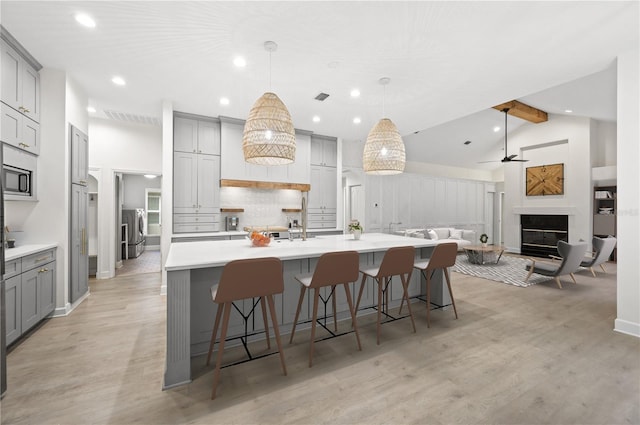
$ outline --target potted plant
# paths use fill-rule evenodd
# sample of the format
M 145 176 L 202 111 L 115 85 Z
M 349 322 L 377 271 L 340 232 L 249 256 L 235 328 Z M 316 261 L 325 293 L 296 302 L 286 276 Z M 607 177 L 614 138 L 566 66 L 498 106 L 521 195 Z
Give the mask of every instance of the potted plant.
M 355 240 L 359 240 L 363 230 L 363 228 L 360 224 L 358 220 L 352 220 L 349 224 L 348 229 L 349 227 L 349 232 L 353 234 Z
M 488 235 L 484 233 L 480 235 L 480 241 L 483 247 L 486 247 L 487 245 L 488 239 Z

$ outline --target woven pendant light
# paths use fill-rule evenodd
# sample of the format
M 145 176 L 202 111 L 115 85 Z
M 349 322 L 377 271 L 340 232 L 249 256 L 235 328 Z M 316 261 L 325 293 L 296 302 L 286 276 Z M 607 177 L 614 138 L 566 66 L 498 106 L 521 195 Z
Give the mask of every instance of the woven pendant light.
M 363 167 L 366 174 L 383 175 L 390 175 L 402 173 L 404 171 L 406 158 L 404 144 L 397 128 L 393 122 L 387 118 L 382 118 L 371 130 L 368 135 L 364 148 L 363 157 Z M 379 83 L 384 86 L 390 82 L 390 78 L 382 78 Z M 384 114 L 384 99 L 383 101 L 383 116 Z
M 266 92 L 254 103 L 244 127 L 242 145 L 245 161 L 249 163 L 264 165 L 282 165 L 294 162 L 296 149 L 295 132 L 289 111 L 277 95 L 271 92 Z M 277 49 L 277 43 L 268 40 L 264 45 L 269 54 Z M 271 73 L 271 63 L 269 67 Z

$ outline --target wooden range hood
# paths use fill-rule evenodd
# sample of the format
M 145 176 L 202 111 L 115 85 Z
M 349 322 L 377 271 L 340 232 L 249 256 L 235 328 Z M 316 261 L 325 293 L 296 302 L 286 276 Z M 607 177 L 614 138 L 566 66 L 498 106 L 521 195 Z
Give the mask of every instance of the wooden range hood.
M 296 190 L 303 192 L 310 192 L 310 184 L 295 183 L 273 182 L 241 180 L 220 179 L 220 187 L 234 187 L 249 188 L 264 189 L 277 190 L 281 189 Z

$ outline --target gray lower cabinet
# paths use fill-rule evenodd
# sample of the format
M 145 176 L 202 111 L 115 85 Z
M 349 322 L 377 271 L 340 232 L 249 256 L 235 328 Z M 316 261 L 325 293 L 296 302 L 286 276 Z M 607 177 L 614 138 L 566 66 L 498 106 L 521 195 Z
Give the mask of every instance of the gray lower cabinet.
M 51 249 L 8 261 L 6 265 L 7 272 L 5 276 L 6 322 L 6 343 L 10 344 L 55 310 L 55 278 L 56 272 L 55 249 Z

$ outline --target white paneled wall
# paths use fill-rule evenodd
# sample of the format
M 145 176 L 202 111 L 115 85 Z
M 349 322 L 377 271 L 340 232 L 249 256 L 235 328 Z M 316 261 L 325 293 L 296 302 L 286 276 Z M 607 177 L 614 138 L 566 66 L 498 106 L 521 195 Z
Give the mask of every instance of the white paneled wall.
M 239 213 L 222 213 L 223 217 L 227 215 L 238 216 L 241 229 L 246 226 L 265 226 L 270 225 L 287 226 L 286 216 L 290 216 L 294 219 L 300 219 L 300 213 L 288 213 L 282 212 L 282 208 L 289 209 L 301 208 L 301 192 L 294 190 L 275 190 L 227 187 L 222 187 L 220 190 L 221 208 L 244 208 L 245 212 Z
M 365 228 L 367 232 L 385 232 L 401 230 L 408 228 L 453 227 L 475 230 L 479 234 L 485 232 L 486 224 L 494 218 L 485 216 L 485 203 L 488 198 L 486 193 L 495 191 L 494 183 L 456 179 L 405 173 L 393 176 L 366 176 L 365 187 L 365 209 L 366 213 Z

